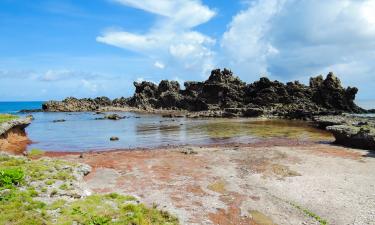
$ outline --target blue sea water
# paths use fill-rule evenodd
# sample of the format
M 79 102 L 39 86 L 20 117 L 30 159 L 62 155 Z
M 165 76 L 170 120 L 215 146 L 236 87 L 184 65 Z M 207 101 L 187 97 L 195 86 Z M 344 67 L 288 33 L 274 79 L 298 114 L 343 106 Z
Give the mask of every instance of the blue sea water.
M 0 113 L 16 114 L 17 113 L 21 110 L 26 109 L 40 109 L 42 106 L 43 101 L 31 101 L 27 102 L 0 102 Z

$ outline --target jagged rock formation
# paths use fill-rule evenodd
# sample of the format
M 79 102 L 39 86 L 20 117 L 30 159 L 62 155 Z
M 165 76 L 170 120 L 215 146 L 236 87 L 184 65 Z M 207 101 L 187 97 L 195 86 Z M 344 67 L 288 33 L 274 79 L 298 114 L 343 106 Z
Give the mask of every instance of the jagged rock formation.
M 325 79 L 321 76 L 311 78 L 309 86 L 302 84 L 297 81 L 284 84 L 278 81 L 271 81 L 265 77 L 251 84 L 247 84 L 234 75 L 230 70 L 226 69 L 222 70 L 218 69 L 212 71 L 210 77 L 205 82 L 184 82 L 185 89 L 181 90 L 179 82 L 163 80 L 157 85 L 153 83 L 144 81 L 140 83 L 134 81 L 135 93 L 131 98 L 119 98 L 112 101 L 105 97 L 93 99 L 85 99 L 67 98 L 61 102 L 53 101 L 48 102 L 43 105 L 43 110 L 48 111 L 94 111 L 98 110 L 102 107 L 112 106 L 117 107 L 133 107 L 144 110 L 163 109 L 186 110 L 192 112 L 198 112 L 200 111 L 211 112 L 216 116 L 245 116 L 250 117 L 264 114 L 280 116 L 292 118 L 311 118 L 316 115 L 339 114 L 343 112 L 357 113 L 361 113 L 366 111 L 355 105 L 354 100 L 358 89 L 350 87 L 346 88 L 342 87 L 340 80 L 330 72 Z M 204 115 L 211 115 L 209 112 Z

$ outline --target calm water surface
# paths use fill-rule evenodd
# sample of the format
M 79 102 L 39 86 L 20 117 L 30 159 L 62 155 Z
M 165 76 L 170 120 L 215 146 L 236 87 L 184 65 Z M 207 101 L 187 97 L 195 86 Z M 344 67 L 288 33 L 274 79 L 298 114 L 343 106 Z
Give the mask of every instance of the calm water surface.
M 320 141 L 331 140 L 331 135 L 323 131 L 308 126 L 302 122 L 284 121 L 280 120 L 274 121 L 258 121 L 247 119 L 199 119 L 177 118 L 163 118 L 157 115 L 149 115 L 130 113 L 117 113 L 128 117 L 125 119 L 116 121 L 106 120 L 94 120 L 104 116 L 93 113 L 33 113 L 35 119 L 31 125 L 27 128 L 28 135 L 34 143 L 29 146 L 29 150 L 35 148 L 51 151 L 83 151 L 98 150 L 121 149 L 144 147 L 146 148 L 170 145 L 227 143 L 236 142 L 242 142 L 246 143 L 255 141 L 261 138 L 280 137 L 294 138 L 295 139 Z M 116 136 L 121 139 L 116 142 L 112 142 L 108 139 L 112 136 Z M 55 123 L 51 121 L 65 118 L 66 122 Z
M 130 113 L 117 113 L 128 117 L 120 121 L 102 120 L 95 120 L 104 116 L 90 112 L 86 113 L 32 113 L 35 119 L 32 123 L 26 130 L 30 138 L 33 142 L 28 149 L 36 148 L 48 151 L 84 151 L 141 148 L 148 148 L 171 145 L 183 145 L 188 144 L 193 145 L 223 143 L 231 143 L 235 142 L 246 143 L 252 142 L 266 138 L 288 138 L 301 140 L 320 141 L 331 141 L 332 137 L 329 133 L 310 127 L 306 123 L 295 121 L 285 121 L 281 120 L 269 121 L 262 121 L 250 119 L 199 119 L 177 118 L 163 118 L 157 115 L 150 115 Z M 36 109 L 41 108 L 42 102 L 0 102 L 0 113 L 11 113 L 15 114 L 22 109 Z M 121 139 L 116 142 L 112 142 L 108 139 L 112 136 L 116 136 Z M 67 122 L 54 123 L 53 121 L 63 119 Z M 18 114 L 24 117 L 25 114 Z

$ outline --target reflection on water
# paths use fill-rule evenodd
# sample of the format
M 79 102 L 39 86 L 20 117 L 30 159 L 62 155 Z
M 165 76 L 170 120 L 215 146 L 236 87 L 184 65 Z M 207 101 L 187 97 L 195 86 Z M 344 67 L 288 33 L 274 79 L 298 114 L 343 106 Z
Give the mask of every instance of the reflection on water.
M 34 113 L 35 120 L 27 129 L 28 135 L 34 143 L 28 147 L 31 149 L 36 148 L 52 151 L 79 151 L 145 147 L 153 147 L 169 145 L 225 143 L 232 142 L 251 142 L 260 138 L 289 138 L 305 140 L 320 141 L 333 140 L 329 133 L 310 127 L 305 123 L 296 121 L 270 120 L 263 121 L 251 119 L 211 119 L 163 118 L 157 115 L 142 115 L 131 113 L 118 113 L 128 117 L 127 119 L 117 121 L 105 120 L 95 120 L 95 118 L 104 116 L 91 113 Z M 118 136 L 120 140 L 116 142 L 109 141 L 110 136 Z M 64 118 L 67 122 L 55 123 L 51 121 Z

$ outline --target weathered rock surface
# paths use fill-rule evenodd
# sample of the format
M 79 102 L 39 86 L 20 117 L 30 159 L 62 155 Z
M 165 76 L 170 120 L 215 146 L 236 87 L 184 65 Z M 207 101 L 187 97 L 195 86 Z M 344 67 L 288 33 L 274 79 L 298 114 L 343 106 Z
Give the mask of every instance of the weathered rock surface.
M 119 137 L 113 136 L 114 137 L 110 137 L 110 141 L 119 141 Z
M 55 112 L 76 112 L 91 111 L 95 111 L 102 107 L 108 106 L 112 105 L 112 101 L 109 98 L 105 97 L 99 97 L 94 99 L 86 98 L 82 99 L 78 99 L 73 97 L 68 97 L 70 98 L 67 98 L 62 101 L 49 101 L 45 103 L 41 106 L 44 111 Z
M 314 120 L 319 127 L 324 128 L 329 131 L 335 136 L 336 142 L 338 144 L 350 147 L 361 148 L 359 149 L 375 150 L 375 118 L 368 118 L 346 115 L 341 116 L 322 116 L 314 118 Z
M 30 142 L 26 134 L 25 129 L 31 122 L 33 118 L 28 117 L 24 118 L 15 119 L 11 121 L 0 123 L 0 151 L 4 151 L 14 153 L 21 153 L 25 151 L 27 147 L 27 146 Z
M 93 99 L 85 99 L 67 98 L 61 102 L 51 101 L 43 104 L 43 111 L 95 111 L 107 106 L 120 107 L 132 107 L 144 110 L 164 109 L 171 110 L 186 110 L 190 112 L 203 112 L 195 115 L 203 115 L 233 117 L 238 116 L 253 117 L 263 115 L 272 115 L 290 118 L 306 119 L 318 115 L 326 115 L 339 114 L 344 112 L 353 113 L 362 113 L 366 111 L 357 106 L 354 102 L 358 89 L 350 87 L 346 88 L 342 87 L 341 82 L 333 73 L 329 73 L 325 79 L 321 76 L 311 78 L 308 86 L 295 81 L 285 84 L 278 81 L 272 81 L 265 77 L 251 84 L 244 83 L 228 69 L 217 69 L 212 71 L 208 79 L 203 82 L 194 82 L 190 81 L 184 83 L 185 88 L 181 90 L 179 82 L 163 80 L 158 85 L 151 82 L 134 82 L 135 94 L 129 98 L 121 97 L 112 101 L 105 97 Z
M 109 114 L 105 116 L 105 119 L 114 120 L 119 120 L 124 118 L 126 118 L 117 114 Z
M 362 149 L 375 150 L 375 127 L 362 126 L 344 125 L 334 125 L 336 126 L 331 126 L 327 127 L 328 131 L 332 132 L 335 137 L 336 141 L 336 143 L 346 146 L 360 148 Z
M 25 117 L 27 118 L 20 118 L 16 119 L 6 122 L 0 123 L 0 136 L 2 136 L 4 135 L 12 129 L 15 128 L 25 129 L 27 126 L 31 124 L 32 120 L 30 117 Z

